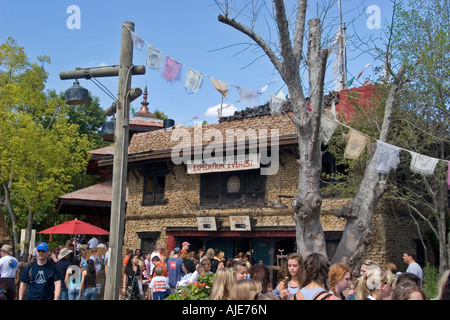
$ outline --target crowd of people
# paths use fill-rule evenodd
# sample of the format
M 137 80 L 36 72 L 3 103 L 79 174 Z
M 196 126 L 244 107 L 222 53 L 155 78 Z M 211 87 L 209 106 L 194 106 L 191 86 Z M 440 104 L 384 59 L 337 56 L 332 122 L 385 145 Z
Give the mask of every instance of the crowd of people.
M 155 251 L 147 255 L 144 261 L 140 263 L 141 269 L 134 269 L 124 273 L 124 290 L 130 289 L 130 278 L 139 277 L 137 270 L 144 270 L 141 280 L 143 284 L 149 284 L 144 290 L 144 299 L 162 300 L 172 293 L 179 291 L 182 287 L 196 282 L 200 276 L 206 273 L 215 273 L 210 299 L 215 300 L 255 300 L 259 299 L 284 300 L 405 300 L 450 299 L 450 283 L 448 270 L 440 277 L 438 297 L 426 297 L 422 287 L 424 274 L 422 268 L 417 264 L 414 252 L 405 252 L 403 259 L 408 266 L 407 272 L 399 273 L 393 263 L 382 265 L 374 261 L 368 260 L 363 263 L 358 277 L 352 277 L 352 270 L 347 265 L 338 263 L 330 265 L 328 258 L 318 253 L 312 253 L 304 258 L 298 253 L 289 254 L 285 265 L 274 275 L 269 267 L 261 262 L 255 263 L 248 254 L 241 253 L 228 260 L 222 250 L 210 248 L 206 251 L 189 251 L 189 243 L 184 242 L 181 247 L 177 247 L 165 258 L 162 245 L 157 245 Z M 273 284 L 273 275 L 277 277 L 275 286 Z M 131 257 L 137 255 L 130 250 Z M 158 267 L 151 262 L 158 262 Z M 125 295 L 124 299 L 131 298 Z M 139 265 L 138 261 L 134 264 Z
M 64 246 L 55 246 L 52 251 L 46 242 L 39 242 L 32 252 L 27 262 L 19 262 L 13 255 L 11 246 L 3 245 L 1 249 L 0 270 L 0 300 L 96 300 L 99 289 L 97 278 L 98 272 L 103 271 L 107 263 L 107 245 L 93 236 L 89 241 L 82 239 L 68 240 Z M 99 255 L 100 250 L 106 254 Z
M 424 275 L 421 266 L 417 264 L 414 252 L 405 252 L 402 259 L 408 266 L 406 272 L 400 273 L 392 262 L 383 265 L 371 260 L 364 261 L 356 278 L 351 275 L 353 271 L 347 265 L 338 263 L 330 265 L 328 258 L 318 253 L 312 253 L 305 257 L 297 253 L 289 254 L 283 266 L 275 272 L 261 261 L 257 264 L 249 254 L 240 253 L 234 257 L 227 259 L 224 252 L 218 249 L 209 248 L 205 253 L 202 249 L 197 251 L 189 250 L 190 244 L 186 241 L 166 255 L 164 246 L 157 244 L 152 252 L 144 253 L 139 249 L 128 249 L 123 262 L 120 300 L 163 300 L 183 287 L 197 282 L 203 274 L 212 273 L 214 277 L 210 299 L 215 300 L 431 300 L 450 300 L 450 279 L 448 270 L 441 275 L 438 286 L 438 296 L 428 298 L 422 288 Z M 53 299 L 66 300 L 95 300 L 99 290 L 97 278 L 98 272 L 106 270 L 108 256 L 97 252 L 108 247 L 95 239 L 85 244 L 68 241 L 64 247 L 56 247 L 52 253 L 47 243 L 43 242 L 39 243 L 34 250 L 31 261 L 19 272 L 19 262 L 13 256 L 11 246 L 2 245 L 0 264 L 0 300 L 49 300 Z

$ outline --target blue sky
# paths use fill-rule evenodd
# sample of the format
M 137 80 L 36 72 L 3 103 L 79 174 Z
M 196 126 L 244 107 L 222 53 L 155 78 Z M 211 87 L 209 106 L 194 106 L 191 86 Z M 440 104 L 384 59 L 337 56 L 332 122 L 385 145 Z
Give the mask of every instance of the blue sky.
M 49 75 L 46 88 L 61 92 L 72 86 L 72 80 L 59 80 L 59 72 L 73 70 L 77 67 L 89 67 L 119 64 L 121 27 L 123 21 L 135 22 L 135 31 L 143 40 L 172 58 L 208 76 L 249 90 L 258 91 L 266 85 L 272 83 L 259 98 L 259 105 L 269 101 L 269 94 L 276 94 L 281 88 L 287 95 L 287 90 L 273 66 L 260 50 L 243 50 L 247 45 L 235 45 L 252 42 L 246 36 L 217 20 L 219 12 L 214 0 L 170 0 L 166 1 L 146 0 L 119 1 L 115 0 L 76 1 L 56 0 L 27 1 L 23 0 L 8 1 L 0 0 L 0 42 L 4 43 L 9 36 L 15 39 L 25 50 L 30 60 L 35 62 L 37 57 L 46 55 L 51 58 L 51 65 L 44 65 Z M 196 94 L 188 94 L 184 87 L 185 66 L 183 67 L 182 82 L 169 83 L 161 77 L 161 70 L 146 69 L 146 74 L 133 76 L 132 87 L 148 87 L 150 112 L 156 109 L 164 112 L 178 124 L 193 125 L 195 116 L 212 124 L 217 121 L 217 116 L 205 116 L 206 110 L 221 103 L 221 95 L 212 85 L 209 78 L 205 77 L 201 88 Z M 366 12 L 368 6 L 375 5 L 380 9 L 381 24 L 388 20 L 391 13 L 391 2 L 387 0 L 342 0 L 344 20 L 348 25 L 347 33 L 354 41 L 356 31 L 361 38 L 377 38 L 382 34 L 381 30 L 368 28 L 366 23 L 371 14 Z M 366 52 L 349 48 L 348 57 L 348 79 L 358 74 L 373 58 Z M 100 105 L 104 110 L 114 101 L 89 80 L 80 79 L 80 84 L 100 98 Z M 325 37 L 332 38 L 338 29 L 338 2 L 328 12 Z M 69 29 L 66 22 L 71 19 L 73 12 L 66 11 L 72 4 L 80 8 L 80 29 Z M 249 106 L 239 102 L 238 92 L 232 85 L 226 104 L 234 103 L 233 108 L 240 110 Z M 97 79 L 115 95 L 117 94 L 117 77 Z M 133 64 L 145 65 L 146 49 L 146 45 L 142 51 L 134 50 Z M 359 81 L 354 81 L 353 86 L 361 84 L 365 78 L 374 79 L 373 67 L 381 63 L 376 62 L 365 70 Z M 309 17 L 312 18 L 317 10 L 317 6 L 327 1 L 309 1 Z M 268 36 L 266 19 L 261 18 L 257 24 L 264 36 Z M 326 92 L 334 89 L 332 75 L 327 71 Z M 142 96 L 132 103 L 132 108 L 138 112 Z M 334 59 L 333 53 L 329 59 L 329 70 Z M 244 0 L 233 1 L 242 6 Z M 275 42 L 275 33 L 271 38 Z

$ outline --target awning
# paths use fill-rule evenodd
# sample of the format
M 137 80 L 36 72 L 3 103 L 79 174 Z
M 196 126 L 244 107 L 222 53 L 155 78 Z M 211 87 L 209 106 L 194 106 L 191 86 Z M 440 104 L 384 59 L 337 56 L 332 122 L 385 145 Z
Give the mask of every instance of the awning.
M 87 215 L 110 215 L 112 192 L 112 181 L 110 180 L 75 191 L 59 197 L 56 209 L 58 213 L 65 214 L 74 214 L 78 215 L 82 214 Z M 126 193 L 126 202 L 128 198 L 128 187 Z

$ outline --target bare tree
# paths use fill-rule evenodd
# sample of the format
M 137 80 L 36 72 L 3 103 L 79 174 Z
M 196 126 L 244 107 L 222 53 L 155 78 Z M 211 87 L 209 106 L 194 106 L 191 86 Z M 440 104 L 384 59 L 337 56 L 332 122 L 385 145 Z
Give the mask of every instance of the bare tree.
M 296 237 L 298 252 L 305 256 L 312 252 L 318 252 L 326 255 L 325 240 L 320 218 L 322 199 L 320 193 L 320 177 L 322 166 L 321 142 L 319 138 L 320 121 L 323 110 L 324 84 L 326 65 L 329 50 L 322 47 L 321 42 L 322 37 L 321 23 L 319 19 L 308 20 L 308 33 L 307 56 L 305 66 L 302 66 L 303 54 L 303 42 L 305 38 L 306 17 L 307 1 L 298 0 L 295 18 L 295 25 L 292 38 L 290 32 L 287 11 L 283 0 L 274 0 L 275 19 L 279 38 L 280 58 L 268 43 L 250 27 L 246 26 L 229 16 L 229 3 L 220 4 L 223 12 L 218 18 L 220 22 L 224 23 L 245 34 L 261 47 L 283 79 L 289 91 L 293 114 L 292 120 L 296 127 L 299 151 L 299 173 L 298 192 L 292 203 L 296 225 Z M 309 77 L 310 99 L 310 111 L 308 111 L 304 90 L 300 78 L 300 67 L 308 67 Z

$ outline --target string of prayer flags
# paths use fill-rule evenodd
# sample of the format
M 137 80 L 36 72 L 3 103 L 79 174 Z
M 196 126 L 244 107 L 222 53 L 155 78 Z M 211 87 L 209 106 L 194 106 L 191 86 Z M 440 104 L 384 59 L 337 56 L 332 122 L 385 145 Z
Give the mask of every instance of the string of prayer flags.
M 162 52 L 156 49 L 152 46 L 148 45 L 147 55 L 146 64 L 148 68 L 159 70 L 162 66 L 162 62 L 163 56 Z
M 420 154 L 410 151 L 412 158 L 410 166 L 411 171 L 426 175 L 432 175 L 439 160 L 439 159 L 434 158 L 424 155 Z
M 166 56 L 166 60 L 162 75 L 169 82 L 177 81 L 181 81 L 181 64 L 168 56 Z
M 326 145 L 331 138 L 337 126 L 337 122 L 333 119 L 323 114 L 322 114 L 321 118 L 320 137 L 321 141 Z
M 228 92 L 228 88 L 229 84 L 219 80 L 212 78 L 211 77 L 211 81 L 214 87 L 222 94 L 225 99 L 227 99 Z
M 203 75 L 199 72 L 189 67 L 186 74 L 185 85 L 186 89 L 188 89 L 188 93 L 195 93 L 198 91 L 202 84 L 203 79 Z
M 131 38 L 132 36 L 132 41 L 134 45 L 138 50 L 142 50 L 144 41 L 143 40 L 142 38 L 141 38 L 136 34 L 132 31 L 130 29 Z
M 238 87 L 237 88 L 240 97 L 240 101 L 245 104 L 249 105 L 251 107 L 257 106 L 259 103 L 259 92 L 252 91 L 244 88 Z
M 360 155 L 364 149 L 365 147 L 369 142 L 369 137 L 360 133 L 360 132 L 351 129 L 349 133 L 346 135 L 347 139 L 347 143 L 344 152 L 344 158 L 351 159 L 357 159 Z
M 396 169 L 400 162 L 399 155 L 401 148 L 397 147 L 381 141 L 377 140 L 377 148 L 374 156 L 376 160 L 375 164 L 375 168 L 376 172 L 382 174 L 386 174 L 392 169 Z

